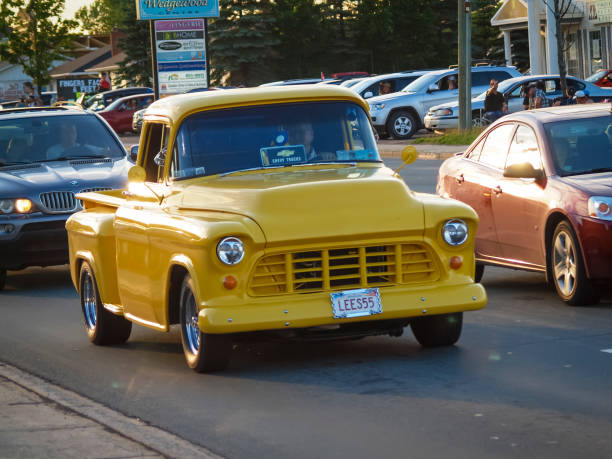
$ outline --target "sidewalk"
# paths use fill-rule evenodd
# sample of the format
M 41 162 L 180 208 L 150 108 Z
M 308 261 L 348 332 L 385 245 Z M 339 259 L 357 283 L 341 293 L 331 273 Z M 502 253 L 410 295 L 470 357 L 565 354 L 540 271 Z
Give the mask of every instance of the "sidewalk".
M 207 450 L 134 418 L 130 418 L 88 399 L 8 365 L 0 363 L 0 458 L 15 458 L 19 457 L 36 458 L 134 458 L 193 457 L 218 458 Z
M 381 157 L 386 158 L 400 158 L 402 149 L 407 146 L 412 146 L 416 148 L 419 154 L 419 159 L 432 159 L 441 160 L 449 158 L 453 156 L 457 153 L 465 151 L 468 146 L 466 145 L 448 145 L 426 144 L 414 144 L 410 141 L 386 140 L 380 140 L 378 143 L 378 147 Z

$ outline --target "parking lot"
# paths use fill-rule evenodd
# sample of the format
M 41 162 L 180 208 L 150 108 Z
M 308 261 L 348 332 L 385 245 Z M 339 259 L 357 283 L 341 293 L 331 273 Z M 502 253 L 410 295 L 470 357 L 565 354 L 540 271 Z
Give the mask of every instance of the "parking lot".
M 0 359 L 135 418 L 159 427 L 226 457 L 413 457 L 429 457 L 605 457 L 612 446 L 612 401 L 610 385 L 612 374 L 612 296 L 608 292 L 597 307 L 567 307 L 544 282 L 544 275 L 489 267 L 482 278 L 490 301 L 484 310 L 465 313 L 462 339 L 452 348 L 423 350 L 408 331 L 401 338 L 381 337 L 322 343 L 280 342 L 236 346 L 230 368 L 222 373 L 199 376 L 186 367 L 176 326 L 167 335 L 136 326 L 127 345 L 96 348 L 85 337 L 78 298 L 65 266 L 8 273 L 7 289 L 0 296 Z M 401 171 L 406 181 L 416 191 L 433 192 L 440 161 L 419 161 Z M 388 166 L 399 167 L 399 159 L 386 159 Z

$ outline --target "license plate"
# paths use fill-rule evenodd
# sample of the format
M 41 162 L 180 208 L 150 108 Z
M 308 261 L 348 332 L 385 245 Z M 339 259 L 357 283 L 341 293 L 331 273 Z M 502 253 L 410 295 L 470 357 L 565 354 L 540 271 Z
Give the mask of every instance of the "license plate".
M 344 318 L 348 318 L 365 316 L 382 313 L 382 306 L 378 288 L 369 288 L 367 289 L 358 289 L 331 293 L 331 298 L 333 317 L 337 319 Z

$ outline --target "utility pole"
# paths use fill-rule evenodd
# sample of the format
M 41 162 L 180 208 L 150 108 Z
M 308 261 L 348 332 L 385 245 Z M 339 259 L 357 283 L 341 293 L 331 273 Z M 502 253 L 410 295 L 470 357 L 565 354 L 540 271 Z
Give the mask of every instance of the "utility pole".
M 460 131 L 465 131 L 470 129 L 472 125 L 471 104 L 471 1 L 462 0 L 458 0 L 458 80 L 459 96 L 458 100 L 459 104 L 459 127 Z

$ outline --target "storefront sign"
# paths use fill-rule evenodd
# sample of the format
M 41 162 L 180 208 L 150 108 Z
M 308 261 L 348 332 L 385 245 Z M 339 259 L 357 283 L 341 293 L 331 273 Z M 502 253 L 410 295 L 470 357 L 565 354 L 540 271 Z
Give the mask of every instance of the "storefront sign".
M 183 93 L 191 89 L 207 87 L 205 31 L 204 19 L 187 19 L 181 20 L 155 21 L 155 42 L 157 58 L 157 79 L 160 96 L 174 94 Z
M 595 25 L 608 23 L 612 23 L 612 0 L 593 0 L 589 2 L 589 18 L 591 22 Z
M 142 20 L 193 18 L 214 17 L 219 17 L 219 5 L 218 0 L 136 0 L 137 12 L 137 19 Z
M 84 78 L 62 79 L 57 79 L 57 97 L 61 100 L 75 100 L 80 93 L 95 94 L 99 88 L 100 78 L 82 77 Z

